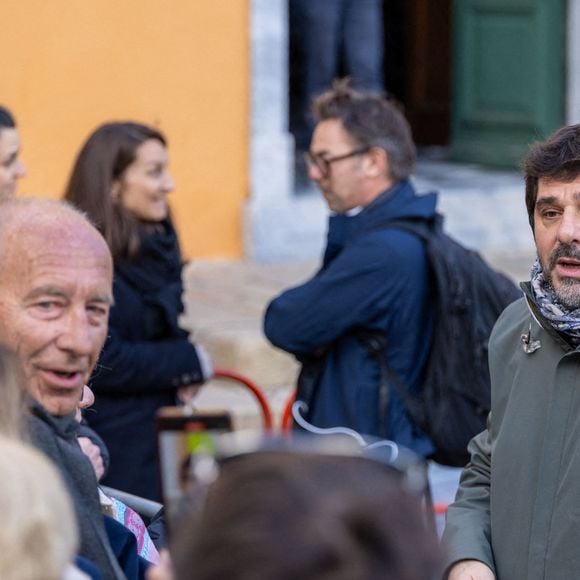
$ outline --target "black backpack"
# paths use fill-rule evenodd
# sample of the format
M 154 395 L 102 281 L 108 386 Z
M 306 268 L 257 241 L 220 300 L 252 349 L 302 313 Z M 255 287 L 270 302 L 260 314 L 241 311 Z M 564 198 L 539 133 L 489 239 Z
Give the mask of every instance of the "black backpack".
M 443 232 L 443 218 L 438 213 L 433 220 L 392 221 L 373 226 L 372 230 L 386 227 L 403 229 L 417 235 L 423 240 L 430 269 L 433 306 L 435 310 L 432 343 L 423 374 L 421 394 L 414 396 L 409 394 L 394 371 L 387 365 L 384 354 L 386 339 L 382 333 L 364 329 L 357 332 L 359 338 L 376 357 L 381 368 L 382 381 L 379 404 L 381 416 L 386 416 L 386 409 L 381 402 L 388 400 L 388 386 L 394 386 L 404 403 L 413 422 L 431 437 L 437 449 L 433 459 L 445 465 L 464 466 L 468 460 L 467 445 L 470 439 L 485 428 L 486 419 L 490 409 L 490 379 L 487 359 L 489 338 L 493 325 L 505 307 L 523 295 L 516 285 L 503 274 L 492 269 L 476 251 L 469 250 Z

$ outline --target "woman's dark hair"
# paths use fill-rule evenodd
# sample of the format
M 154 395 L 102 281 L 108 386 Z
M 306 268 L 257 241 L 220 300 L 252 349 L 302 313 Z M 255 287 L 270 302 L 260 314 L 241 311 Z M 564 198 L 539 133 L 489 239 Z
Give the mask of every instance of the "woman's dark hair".
M 395 474 L 386 466 L 365 458 L 292 453 L 258 453 L 228 460 L 222 467 L 218 478 L 209 488 L 201 513 L 191 515 L 176 528 L 171 549 L 177 580 L 241 580 L 252 578 L 275 580 L 420 580 L 433 577 L 439 565 L 440 556 L 436 534 L 427 528 L 418 498 L 405 491 L 399 473 Z
M 3 106 L 0 105 L 0 132 L 4 128 L 15 128 L 16 124 L 15 120 L 13 116 L 9 110 Z
M 122 177 L 123 173 L 135 161 L 137 148 L 149 139 L 159 140 L 165 147 L 166 139 L 160 132 L 148 126 L 132 122 L 111 122 L 103 125 L 93 132 L 82 147 L 75 162 L 65 193 L 64 198 L 86 213 L 105 238 L 115 260 L 123 258 L 135 258 L 139 250 L 139 228 L 138 221 L 118 203 L 114 202 L 112 192 L 114 182 Z
M 525 194 L 526 204 L 530 225 L 534 231 L 534 215 L 538 189 L 538 183 L 540 179 L 551 179 L 564 182 L 571 182 L 580 176 L 580 124 L 563 127 L 551 135 L 546 141 L 535 143 L 530 149 L 522 163 L 525 182 Z

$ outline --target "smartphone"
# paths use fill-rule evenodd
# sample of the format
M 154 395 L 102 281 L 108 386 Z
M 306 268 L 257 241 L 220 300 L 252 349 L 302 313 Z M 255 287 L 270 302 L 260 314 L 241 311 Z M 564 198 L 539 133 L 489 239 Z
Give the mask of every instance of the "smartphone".
M 206 411 L 192 412 L 183 407 L 161 407 L 157 413 L 158 452 L 162 494 L 167 517 L 168 528 L 177 519 L 187 503 L 187 496 L 191 490 L 191 479 L 194 463 L 208 457 L 214 457 L 216 452 L 216 436 L 233 431 L 231 415 L 225 411 Z

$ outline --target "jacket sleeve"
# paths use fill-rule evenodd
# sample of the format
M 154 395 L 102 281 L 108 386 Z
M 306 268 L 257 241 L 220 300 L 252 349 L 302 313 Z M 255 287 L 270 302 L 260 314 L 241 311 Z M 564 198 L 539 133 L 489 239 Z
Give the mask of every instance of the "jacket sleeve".
M 484 562 L 495 574 L 495 567 L 491 544 L 490 499 L 491 453 L 491 438 L 489 429 L 479 434 L 471 440 L 468 449 L 471 455 L 470 463 L 465 467 L 461 476 L 460 484 L 455 501 L 448 508 L 446 518 L 446 525 L 442 541 L 447 555 L 446 561 L 448 569 L 455 563 L 461 560 L 472 559 Z M 491 413 L 488 418 L 488 427 L 491 420 Z
M 297 355 L 315 354 L 347 331 L 357 326 L 370 324 L 379 317 L 383 317 L 409 288 L 416 288 L 424 283 L 421 277 L 426 269 L 420 265 L 425 259 L 421 242 L 413 235 L 395 229 L 372 233 L 345 247 L 340 254 L 304 284 L 284 292 L 269 304 L 264 319 L 264 331 L 267 337 L 275 346 Z
M 97 393 L 120 394 L 131 394 L 161 391 L 202 382 L 206 378 L 203 374 L 195 346 L 186 338 L 179 338 L 156 341 L 135 341 L 123 340 L 112 326 L 110 333 L 92 378 L 91 385 Z

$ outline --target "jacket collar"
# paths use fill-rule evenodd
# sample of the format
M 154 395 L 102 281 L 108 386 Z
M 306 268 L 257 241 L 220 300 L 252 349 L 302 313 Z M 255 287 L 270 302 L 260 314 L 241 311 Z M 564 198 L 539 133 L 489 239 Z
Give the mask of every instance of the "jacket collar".
M 404 219 L 421 218 L 428 219 L 434 215 L 437 201 L 437 194 L 432 192 L 418 196 L 409 178 L 397 183 L 393 186 L 383 192 L 368 205 L 366 206 L 361 214 L 369 219 L 376 214 L 381 214 L 380 219 Z
M 403 180 L 383 192 L 355 216 L 349 216 L 343 215 L 331 217 L 331 221 L 339 222 L 342 220 L 348 223 L 347 229 L 351 235 L 359 231 L 369 229 L 378 224 L 393 220 L 428 219 L 434 218 L 437 201 L 437 193 L 417 194 L 410 180 Z
M 340 252 L 346 243 L 361 232 L 393 220 L 430 219 L 434 217 L 437 200 L 437 195 L 433 193 L 417 195 L 410 180 L 403 180 L 382 193 L 356 215 L 336 214 L 330 216 L 326 247 L 323 260 L 324 266 L 334 259 Z

